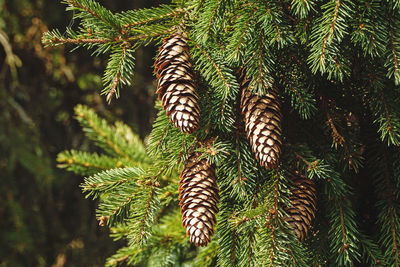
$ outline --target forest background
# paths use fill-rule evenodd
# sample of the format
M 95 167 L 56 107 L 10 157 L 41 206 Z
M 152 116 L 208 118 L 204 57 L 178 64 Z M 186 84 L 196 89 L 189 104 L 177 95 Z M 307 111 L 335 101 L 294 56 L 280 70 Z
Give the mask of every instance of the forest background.
M 84 137 L 82 130 L 73 116 L 73 108 L 78 104 L 86 104 L 110 122 L 122 120 L 143 137 L 149 133 L 155 116 L 154 103 L 155 79 L 152 66 L 156 47 L 150 46 L 139 48 L 136 53 L 135 78 L 132 85 L 124 91 L 124 96 L 108 105 L 100 94 L 101 78 L 106 62 L 102 57 L 92 58 L 86 50 L 80 49 L 70 54 L 71 47 L 44 48 L 41 42 L 42 34 L 53 28 L 63 29 L 78 23 L 72 20 L 72 13 L 65 13 L 65 6 L 60 1 L 48 0 L 0 0 L 0 219 L 0 266 L 103 266 L 106 258 L 111 255 L 118 245 L 111 240 L 106 229 L 99 226 L 95 218 L 95 202 L 84 197 L 79 186 L 83 178 L 57 168 L 56 156 L 59 152 L 68 149 L 97 151 Z M 127 10 L 158 5 L 161 1 L 138 0 L 126 1 L 103 0 L 99 2 L 112 11 Z

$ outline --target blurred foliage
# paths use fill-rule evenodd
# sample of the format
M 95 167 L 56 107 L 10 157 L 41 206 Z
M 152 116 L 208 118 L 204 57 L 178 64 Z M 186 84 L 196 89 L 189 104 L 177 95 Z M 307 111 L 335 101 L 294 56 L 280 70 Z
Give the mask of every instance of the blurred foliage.
M 85 200 L 78 186 L 81 182 L 81 178 L 56 168 L 55 158 L 58 152 L 67 149 L 94 150 L 84 139 L 76 122 L 72 119 L 73 107 L 79 103 L 84 103 L 113 122 L 117 119 L 125 121 L 143 137 L 150 131 L 150 122 L 154 116 L 152 64 L 153 47 L 146 47 L 138 50 L 136 55 L 137 63 L 133 84 L 129 90 L 124 90 L 124 97 L 110 105 L 105 104 L 105 99 L 98 94 L 101 83 L 101 78 L 104 62 L 102 58 L 93 59 L 84 51 L 68 52 L 69 47 L 43 48 L 41 41 L 41 35 L 49 29 L 45 26 L 66 28 L 65 7 L 57 1 L 47 0 L 0 0 L 0 219 L 0 266 L 102 266 L 105 260 L 116 248 L 105 230 L 97 225 L 94 212 L 95 203 Z M 142 6 L 153 5 L 154 1 L 110 1 L 102 1 L 104 5 L 113 10 L 126 10 Z M 75 21 L 69 21 L 70 25 L 74 26 Z

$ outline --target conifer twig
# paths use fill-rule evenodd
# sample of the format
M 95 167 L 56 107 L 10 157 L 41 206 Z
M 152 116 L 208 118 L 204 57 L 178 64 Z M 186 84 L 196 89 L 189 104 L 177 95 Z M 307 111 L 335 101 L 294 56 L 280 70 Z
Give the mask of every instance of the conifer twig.
M 323 43 L 322 51 L 320 56 L 320 60 L 323 62 L 324 60 L 327 47 L 327 43 L 329 38 L 333 35 L 336 29 L 335 28 L 340 8 L 341 3 L 340 0 L 336 0 L 336 3 L 334 16 L 331 24 L 330 25 L 330 31 L 326 34 L 324 38 Z
M 113 85 L 111 89 L 107 95 L 106 100 L 109 104 L 111 101 L 111 100 L 115 94 L 116 93 L 116 89 L 119 83 L 120 79 L 121 71 L 120 73 L 120 68 L 119 68 L 115 77 L 113 81 Z
M 243 28 L 242 32 L 240 36 L 240 40 L 237 45 L 234 53 L 234 54 L 236 58 L 238 54 L 245 35 L 248 28 L 248 26 L 250 23 L 254 18 L 253 16 L 255 12 L 258 8 L 259 7 L 255 7 L 251 12 L 251 14 L 244 27 Z
M 381 98 L 384 108 L 386 119 L 388 123 L 387 130 L 390 132 L 394 132 L 392 131 L 393 129 L 390 116 L 386 100 L 383 90 L 381 88 Z
M 339 203 L 340 220 L 341 224 L 342 234 L 343 245 L 340 251 L 338 252 L 340 253 L 344 250 L 348 248 L 348 245 L 346 239 L 345 227 L 344 220 L 343 209 L 341 203 Z
M 235 258 L 236 246 L 235 247 L 236 236 L 236 230 L 232 230 L 232 235 L 231 233 L 232 237 L 231 248 L 230 262 L 232 266 L 235 266 L 236 261 L 235 260 L 236 256 Z
M 139 239 L 137 240 L 141 241 L 145 233 L 144 230 L 146 224 L 147 216 L 148 218 L 150 208 L 152 203 L 151 202 L 152 196 L 153 198 L 154 187 L 158 185 L 154 183 L 153 182 L 150 186 L 149 197 L 148 195 L 147 203 L 144 215 L 142 220 L 141 221 L 141 227 L 139 233 Z
M 332 137 L 335 143 L 336 144 L 343 145 L 344 141 L 344 140 L 343 136 L 339 133 L 333 122 L 332 116 L 328 110 L 326 110 L 326 114 L 328 121 L 327 119 L 327 123 L 330 127 L 332 132 Z
M 75 38 L 77 39 L 69 38 L 61 38 L 54 36 L 53 37 L 51 40 L 53 44 L 69 44 L 67 43 L 74 44 L 105 44 L 110 42 L 111 41 L 107 39 L 97 38 L 92 38 L 94 39 L 88 38 Z
M 241 161 L 240 156 L 240 148 L 239 135 L 239 131 L 240 130 L 236 129 L 236 134 L 235 132 L 236 140 L 236 144 L 237 160 L 236 159 L 237 163 L 238 173 L 238 178 L 237 178 L 240 184 L 242 183 L 244 179 L 242 177 Z
M 219 7 L 220 7 L 220 4 L 224 1 L 218 1 L 218 3 L 215 8 L 214 7 L 213 13 L 209 22 L 206 30 L 206 34 L 208 34 L 210 31 L 211 26 L 213 22 L 213 20 L 214 20 Z
M 100 170 L 104 170 L 109 169 L 104 166 L 96 165 L 92 163 L 85 161 L 80 161 L 73 157 L 68 159 L 67 158 L 60 160 L 58 160 L 59 163 L 63 165 L 65 165 L 61 163 L 69 164 L 67 165 L 73 165 L 73 164 L 81 166 L 87 168 L 94 168 Z M 123 166 L 122 164 L 121 167 Z M 120 167 L 119 165 L 118 167 Z
M 111 24 L 109 22 L 105 20 L 98 14 L 93 10 L 92 10 L 86 6 L 83 5 L 79 3 L 75 0 L 66 0 L 72 7 L 76 7 L 81 9 L 84 10 L 89 13 L 93 16 L 97 18 L 107 24 Z M 118 32 L 121 33 L 121 32 L 118 26 L 113 23 L 111 23 L 112 27 Z
M 400 72 L 399 61 L 397 57 L 397 55 L 398 51 L 396 50 L 395 43 L 396 43 L 394 31 L 394 27 L 393 23 L 392 12 L 390 11 L 388 15 L 389 20 L 389 24 L 390 30 L 389 28 L 390 34 L 390 43 L 393 56 L 394 70 L 393 75 L 394 73 L 395 81 L 397 81 L 397 76 L 400 80 Z
M 81 117 L 86 119 L 91 128 L 96 132 L 102 137 L 106 140 L 107 144 L 118 154 L 131 161 L 132 161 L 129 156 L 129 155 L 120 150 L 118 146 L 108 138 L 107 134 L 97 127 L 94 121 L 89 117 L 85 116 L 87 114 L 83 113 L 77 113 L 77 116 Z
M 273 17 L 271 9 L 269 5 L 269 1 L 265 0 L 267 1 L 264 1 L 265 4 L 267 9 L 267 13 L 271 16 L 272 16 L 272 21 L 273 19 L 274 26 L 277 32 L 276 42 L 280 42 L 279 41 L 281 35 L 281 31 L 279 27 L 279 25 L 276 20 L 274 16 Z
M 275 219 L 277 215 L 279 202 L 278 200 L 279 190 L 279 184 L 278 186 L 279 180 L 279 175 L 277 171 L 275 169 L 275 175 L 276 177 L 274 183 L 275 181 L 273 196 L 273 208 L 274 209 L 270 210 L 270 214 L 269 217 Z M 271 246 L 270 261 L 270 265 L 274 267 L 275 255 L 275 250 L 277 249 L 275 243 L 276 243 L 275 238 L 276 240 L 276 229 L 275 224 L 274 222 L 271 226 Z
M 180 8 L 176 8 L 176 9 L 169 13 L 160 15 L 161 16 L 156 17 L 141 21 L 133 22 L 135 23 L 129 23 L 122 26 L 125 28 L 129 28 L 139 26 L 141 25 L 150 23 L 155 21 L 160 20 L 174 16 L 176 16 L 184 13 L 184 9 Z
M 99 183 L 89 183 L 88 185 L 91 189 L 92 190 L 100 190 L 100 188 L 108 187 L 110 185 L 120 185 L 128 181 L 128 180 L 124 178 L 117 181 L 107 181 Z
M 384 151 L 385 176 L 385 180 L 387 192 L 387 198 L 389 202 L 390 220 L 391 229 L 390 230 L 393 242 L 393 252 L 395 260 L 396 267 L 400 266 L 399 265 L 399 260 L 400 252 L 398 247 L 397 242 L 395 227 L 394 211 L 393 204 L 393 200 L 394 194 L 390 180 L 390 173 L 388 163 L 388 158 L 386 148 Z
M 225 76 L 222 71 L 214 60 L 208 52 L 203 49 L 200 45 L 193 41 L 193 42 L 198 49 L 207 57 L 214 67 L 220 77 L 221 78 L 224 85 L 227 89 L 229 91 L 231 91 L 231 87 L 227 81 L 226 77 Z M 225 107 L 226 101 L 226 97 L 224 97 L 222 101 L 221 108 L 221 115 L 223 118 L 224 114 Z

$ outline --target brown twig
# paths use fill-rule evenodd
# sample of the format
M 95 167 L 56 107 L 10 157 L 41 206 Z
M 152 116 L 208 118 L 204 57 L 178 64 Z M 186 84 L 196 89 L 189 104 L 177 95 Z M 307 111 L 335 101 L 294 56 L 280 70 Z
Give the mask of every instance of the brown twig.
M 118 85 L 120 80 L 120 77 L 121 73 L 119 68 L 117 72 L 117 73 L 113 81 L 113 85 L 111 89 L 107 95 L 106 100 L 109 104 L 111 101 L 111 100 L 115 94 L 116 93 L 116 89 Z
M 332 116 L 331 115 L 328 109 L 326 109 L 327 123 L 330 127 L 332 132 L 332 137 L 335 143 L 341 145 L 343 145 L 344 141 L 345 141 L 343 137 L 338 131 L 333 122 Z
M 108 43 L 112 40 L 98 38 L 90 39 L 91 38 L 83 39 L 79 38 L 75 39 L 67 38 L 59 38 L 55 36 L 50 41 L 54 44 L 65 44 L 69 43 L 74 44 L 103 44 Z

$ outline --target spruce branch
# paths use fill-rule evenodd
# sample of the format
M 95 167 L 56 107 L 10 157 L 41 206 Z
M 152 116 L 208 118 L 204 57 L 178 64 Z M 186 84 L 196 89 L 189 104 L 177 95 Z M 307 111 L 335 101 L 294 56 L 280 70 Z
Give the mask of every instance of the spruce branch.
M 280 84 L 284 89 L 283 91 L 290 96 L 291 104 L 292 108 L 297 111 L 302 119 L 310 119 L 317 110 L 316 102 L 316 97 L 314 94 L 314 89 L 312 85 L 307 82 L 309 73 L 310 73 L 308 69 L 293 51 L 284 49 L 278 57 L 280 59 L 277 65 L 277 71 L 281 73 L 278 77 L 277 84 Z M 302 54 L 302 51 L 298 52 Z
M 393 9 L 398 9 L 400 6 L 400 1 L 398 0 L 391 0 L 393 1 L 389 1 L 392 3 L 393 7 Z
M 292 0 L 291 5 L 292 3 L 291 10 L 294 15 L 298 16 L 301 19 L 305 19 L 314 8 L 315 2 L 316 1 L 310 0 Z
M 200 266 L 209 267 L 213 266 L 214 262 L 217 257 L 217 253 L 219 248 L 219 244 L 216 241 L 212 240 L 208 245 L 207 247 L 203 248 L 201 248 L 194 261 L 196 266 Z
M 330 31 L 327 33 L 326 33 L 323 39 L 323 43 L 322 50 L 320 56 L 319 56 L 321 61 L 324 61 L 326 53 L 327 45 L 329 39 L 332 39 L 332 36 L 336 28 L 335 28 L 339 12 L 341 2 L 338 0 L 336 1 L 335 2 L 335 8 L 331 24 L 329 25 Z
M 378 245 L 368 236 L 363 233 L 361 233 L 360 240 L 360 246 L 363 252 L 367 259 L 367 263 L 368 263 L 372 266 L 384 266 L 387 264 L 386 263 L 382 254 L 382 252 Z
M 239 131 L 238 128 L 235 133 L 236 141 L 236 147 L 237 159 L 237 163 L 238 177 L 236 181 L 233 182 L 237 183 L 236 182 L 242 183 L 244 179 L 243 180 L 241 164 L 240 149 Z
M 140 263 L 142 256 L 146 250 L 146 248 L 142 248 L 138 246 L 129 246 L 127 247 L 123 247 L 118 250 L 115 254 L 108 258 L 105 264 L 105 266 L 109 267 L 113 266 L 117 266 L 124 262 L 128 264 L 132 265 Z
M 362 1 L 357 7 L 357 20 L 353 26 L 353 31 L 351 34 L 351 39 L 355 44 L 359 44 L 364 52 L 364 55 L 369 55 L 373 58 L 379 57 L 385 50 L 385 40 L 382 38 L 385 31 L 385 26 L 381 23 L 377 23 L 383 18 L 381 6 L 379 1 Z
M 133 55 L 134 49 L 129 47 L 129 43 L 124 43 L 121 48 L 120 46 L 113 48 L 113 50 L 105 72 L 103 78 L 104 88 L 102 93 L 107 95 L 106 99 L 109 103 L 115 94 L 119 97 L 119 87 L 120 83 L 127 85 L 130 85 L 130 80 L 133 75 L 134 63 L 134 59 Z
M 243 5 L 242 9 L 234 23 L 232 33 L 228 40 L 228 45 L 227 43 L 226 49 L 227 57 L 228 61 L 235 62 L 239 61 L 243 55 L 243 51 L 247 42 L 250 38 L 249 33 L 251 29 L 253 23 L 255 23 L 255 11 L 259 8 L 256 6 L 252 7 L 249 5 Z
M 390 149 L 381 144 L 376 144 L 371 147 L 370 169 L 373 174 L 375 191 L 378 201 L 376 202 L 376 206 L 379 211 L 376 224 L 379 225 L 379 244 L 383 254 L 386 265 L 395 266 L 399 266 L 400 262 L 399 249 L 400 231 L 400 218 L 399 195 L 396 193 L 400 187 L 398 181 L 398 167 L 399 160 L 398 155 L 390 153 Z M 375 168 L 380 165 L 379 169 Z
M 212 109 L 213 119 L 222 122 L 217 124 L 215 124 L 223 130 L 228 132 L 232 131 L 232 125 L 234 124 L 233 115 L 233 103 L 236 99 L 238 92 L 238 84 L 236 78 L 232 73 L 232 71 L 226 64 L 222 63 L 223 59 L 219 51 L 212 51 L 212 54 L 198 43 L 193 41 L 193 39 L 189 39 L 193 47 L 192 54 L 195 64 L 196 62 L 195 69 L 199 71 L 214 90 L 210 92 L 212 100 Z M 213 111 L 217 109 L 219 114 L 217 114 Z M 219 102 L 221 104 L 214 105 Z
M 256 29 L 261 25 L 254 25 L 255 28 L 253 29 L 251 37 L 246 50 L 245 51 L 245 57 L 244 66 L 246 66 L 246 75 L 250 80 L 249 89 L 255 94 L 260 95 L 264 95 L 268 93 L 272 89 L 274 81 L 272 75 L 274 68 L 275 63 L 274 56 L 268 46 L 264 41 L 264 31 Z M 255 54 L 254 51 L 258 51 Z
M 159 111 L 146 146 L 128 126 L 120 122 L 109 124 L 85 106 L 77 106 L 76 115 L 88 138 L 105 152 L 101 154 L 70 150 L 59 154 L 59 166 L 87 176 L 81 187 L 87 196 L 100 199 L 97 214 L 101 225 L 112 225 L 112 237 L 116 240 L 128 240 L 127 245 L 110 258 L 106 265 L 175 266 L 196 262 L 203 265 L 236 266 L 310 266 L 311 259 L 315 265 L 352 266 L 359 264 L 399 266 L 400 215 L 399 196 L 400 158 L 397 147 L 400 143 L 399 74 L 398 30 L 400 23 L 398 1 L 336 0 L 321 2 L 309 0 L 263 1 L 173 0 L 171 5 L 113 13 L 102 7 L 95 0 L 65 0 L 80 23 L 78 30 L 68 29 L 65 35 L 56 30 L 44 34 L 43 43 L 47 45 L 69 44 L 94 50 L 94 54 L 110 53 L 103 79 L 107 101 L 119 96 L 120 87 L 130 84 L 134 73 L 134 55 L 137 48 L 175 33 L 187 35 L 190 51 L 183 56 L 188 59 L 184 64 L 177 59 L 175 67 L 184 73 L 176 72 L 171 78 L 184 78 L 199 85 L 199 130 L 193 134 L 183 134 L 174 127 L 158 100 L 155 104 Z M 218 186 L 221 194 L 215 238 L 207 248 L 195 251 L 190 246 L 180 222 L 180 214 L 176 204 L 178 179 L 183 163 L 191 153 L 201 153 L 200 158 L 215 166 Z M 245 66 L 252 94 L 265 95 L 271 90 L 282 92 L 282 154 L 279 168 L 272 171 L 261 169 L 243 132 L 238 101 L 241 90 L 235 73 Z M 290 214 L 286 208 L 293 203 L 293 176 L 303 173 L 317 182 L 319 210 L 308 239 L 303 243 L 298 240 L 292 224 L 285 220 Z M 367 212 L 372 217 L 359 220 L 356 207 L 364 199 L 348 185 L 361 183 L 351 168 L 361 176 L 369 176 L 369 167 L 374 174 L 378 214 Z M 318 110 L 316 96 L 325 95 L 334 101 L 334 106 L 322 102 Z M 370 223 L 373 219 L 380 225 L 377 243 L 372 237 L 374 230 Z M 368 135 L 373 123 L 384 145 Z M 251 122 L 257 131 L 267 122 L 253 116 Z M 381 150 L 365 155 L 369 163 L 362 166 L 365 151 L 374 146 L 380 146 Z M 196 72 L 186 77 L 185 68 L 192 64 Z M 169 86 L 172 81 L 169 76 L 164 81 Z M 179 58 L 173 50 L 169 56 Z M 158 66 L 169 64 L 163 60 Z M 208 197 L 202 195 L 204 204 Z
M 104 119 L 100 119 L 95 113 L 94 111 L 83 105 L 79 105 L 75 107 L 76 118 L 83 128 L 88 138 L 95 142 L 95 143 L 102 148 L 110 155 L 130 161 L 134 166 L 135 163 L 143 163 L 145 164 L 151 162 L 147 156 L 143 143 L 137 135 L 133 133 L 131 129 L 123 123 L 117 122 L 112 126 L 107 123 Z
M 279 175 L 275 172 L 274 179 L 275 177 L 274 182 L 273 201 L 273 205 L 269 215 L 269 220 L 273 219 L 277 217 L 278 206 L 279 200 L 278 202 L 279 186 L 278 187 L 279 179 Z M 270 266 L 274 266 L 275 260 L 276 260 L 277 246 L 277 237 L 276 230 L 277 232 L 276 225 L 273 223 L 269 223 L 269 224 L 271 228 L 271 249 L 269 255 L 270 253 Z
M 320 72 L 321 74 L 328 73 L 328 79 L 332 77 L 340 81 L 349 74 L 348 65 L 345 58 L 342 54 L 343 52 L 338 48 L 341 42 L 347 34 L 346 29 L 347 31 L 348 26 L 346 21 L 352 16 L 353 10 L 352 11 L 353 5 L 350 1 L 337 0 L 335 1 L 331 1 L 323 5 L 322 7 L 324 11 L 322 16 L 316 20 L 311 33 L 310 52 L 308 59 L 311 69 L 313 73 Z
M 132 164 L 124 159 L 115 158 L 104 155 L 99 155 L 96 153 L 89 153 L 81 151 L 72 150 L 70 151 L 66 151 L 59 153 L 57 157 L 58 167 L 61 168 L 65 168 L 78 174 L 85 175 L 91 175 L 101 171 L 118 167 L 119 168 Z
M 342 205 L 339 204 L 339 209 L 340 219 L 341 229 L 343 245 L 340 249 L 339 252 L 339 254 L 343 252 L 343 250 L 344 250 L 348 249 L 348 245 L 349 246 L 346 240 L 346 232 L 344 220 L 343 209 Z
M 81 106 L 77 106 L 76 109 L 77 119 L 88 125 L 98 136 L 103 138 L 108 149 L 109 146 L 116 154 L 125 158 L 129 159 L 129 157 L 126 153 L 121 150 L 119 146 L 115 143 L 113 141 L 105 130 L 105 127 L 100 127 L 104 125 L 102 125 L 97 122 L 96 117 L 92 118 L 89 116 L 94 114 L 92 113 L 85 113 L 85 107 Z M 93 139 L 98 140 L 94 136 Z M 87 131 L 89 134 L 89 129 Z
M 397 110 L 397 104 L 393 102 L 395 102 L 397 98 L 395 92 L 391 91 L 389 86 L 385 84 L 385 82 L 381 80 L 380 72 L 378 72 L 373 74 L 369 74 L 366 80 L 366 86 L 370 90 L 366 91 L 368 105 L 375 117 L 374 123 L 378 124 L 378 132 L 380 135 L 382 141 L 386 141 L 388 145 L 394 145 L 396 146 L 400 144 L 400 121 L 398 115 L 400 111 Z
M 83 12 L 80 14 L 76 16 L 84 19 L 87 17 L 86 13 L 90 14 L 93 17 L 112 27 L 115 31 L 120 33 L 121 29 L 121 28 L 114 16 L 110 11 L 106 9 L 96 2 L 91 0 L 64 0 L 64 2 L 70 6 L 69 10 L 77 10 Z
M 196 35 L 196 39 L 195 39 L 198 43 L 203 44 L 207 41 L 210 36 L 215 33 L 214 29 L 219 23 L 215 21 L 220 13 L 225 7 L 226 1 L 209 0 L 211 1 L 206 1 L 201 4 L 202 11 L 199 17 L 198 22 L 195 29 Z
M 141 178 L 144 174 L 144 171 L 142 169 L 130 167 L 124 168 L 119 168 L 108 170 L 101 172 L 89 177 L 85 178 L 85 182 L 81 185 L 83 192 L 87 193 L 87 197 L 92 196 L 95 198 L 99 197 L 101 194 L 111 190 L 125 183 L 130 182 L 133 184 L 138 181 L 137 179 Z M 137 184 L 136 186 L 141 186 L 141 184 Z
M 400 36 L 398 32 L 400 29 L 398 26 L 400 22 L 400 18 L 396 17 L 397 21 L 396 25 L 394 22 L 394 16 L 400 16 L 397 14 L 393 14 L 392 11 L 388 11 L 389 28 L 390 40 L 389 44 L 390 44 L 391 57 L 385 62 L 385 66 L 387 66 L 389 70 L 388 75 L 390 79 L 393 75 L 394 77 L 395 83 L 396 85 L 400 85 L 400 67 L 399 63 L 400 57 L 400 47 L 399 43 L 400 39 Z
M 389 161 L 387 153 L 387 151 L 385 148 L 384 154 L 384 158 L 385 166 L 384 173 L 386 189 L 386 195 L 388 203 L 390 220 L 390 230 L 392 241 L 393 250 L 395 266 L 397 267 L 399 266 L 400 256 L 400 252 L 397 238 L 396 233 L 395 210 L 393 201 L 394 197 L 393 186 L 391 185 L 390 172 L 388 164 Z
M 170 20 L 171 18 L 184 16 L 185 10 L 181 8 L 177 7 L 178 8 L 173 8 L 168 5 L 161 5 L 160 7 L 139 10 L 129 11 L 118 14 L 123 22 L 124 22 L 123 27 L 126 28 L 136 27 L 152 23 L 157 21 L 166 19 Z
M 270 46 L 276 45 L 279 49 L 284 47 L 293 43 L 294 39 L 293 33 L 288 26 L 292 18 L 284 11 L 285 7 L 283 3 L 279 2 L 269 1 L 255 1 L 260 8 L 256 11 L 256 15 L 266 36 Z
M 149 188 L 145 203 L 146 203 L 144 211 L 142 205 L 138 209 L 144 212 L 141 214 L 135 214 L 133 219 L 138 226 L 138 231 L 135 233 L 130 233 L 134 242 L 138 242 L 140 244 L 144 244 L 148 239 L 151 232 L 151 227 L 156 218 L 157 211 L 159 210 L 159 202 L 158 195 L 159 191 L 158 186 L 159 188 L 159 182 L 152 183 L 148 182 Z M 137 220 L 137 217 L 140 217 L 140 220 Z
M 389 113 L 388 107 L 385 96 L 383 90 L 381 92 L 381 98 L 383 105 L 386 119 L 387 123 L 387 132 L 392 132 L 393 130 L 392 122 L 391 121 L 391 117 Z
M 383 108 L 383 112 L 384 116 L 382 116 L 374 121 L 380 123 L 378 131 L 381 133 L 382 140 L 387 139 L 388 144 L 399 145 L 400 143 L 400 130 L 398 126 L 399 124 L 399 119 L 389 110 L 389 106 L 387 100 L 387 98 L 383 90 L 382 88 L 380 91 L 380 100 Z
M 222 70 L 218 65 L 217 63 L 206 50 L 202 48 L 199 44 L 195 43 L 195 47 L 199 49 L 204 56 L 211 62 L 216 72 L 221 79 L 225 87 L 229 92 L 231 89 L 231 87 L 227 80 Z M 225 95 L 223 102 L 222 100 L 223 106 L 225 105 L 226 97 Z M 223 109 L 222 107 L 222 115 L 223 113 L 224 107 Z M 226 95 L 228 94 L 227 92 Z

